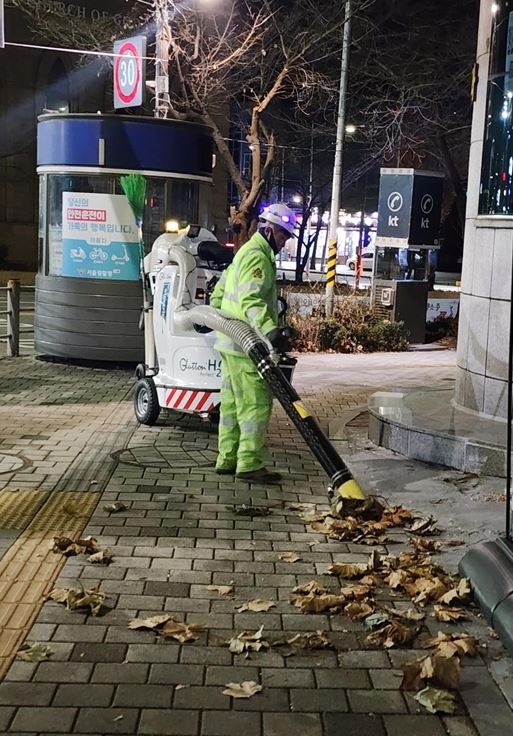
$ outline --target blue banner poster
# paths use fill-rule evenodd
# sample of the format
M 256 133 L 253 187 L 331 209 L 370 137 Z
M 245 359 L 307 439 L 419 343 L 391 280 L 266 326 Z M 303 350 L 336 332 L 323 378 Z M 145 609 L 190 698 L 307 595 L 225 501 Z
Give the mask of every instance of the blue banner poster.
M 110 280 L 139 280 L 139 251 L 137 230 L 133 213 L 125 196 L 94 193 L 63 192 L 62 222 L 63 226 L 62 257 L 62 275 L 68 277 Z

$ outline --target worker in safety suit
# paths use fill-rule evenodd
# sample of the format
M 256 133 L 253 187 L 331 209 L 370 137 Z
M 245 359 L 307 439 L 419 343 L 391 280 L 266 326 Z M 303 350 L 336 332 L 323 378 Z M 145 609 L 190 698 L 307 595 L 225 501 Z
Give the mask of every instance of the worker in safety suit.
M 219 432 L 219 452 L 215 471 L 220 474 L 236 474 L 237 478 L 251 482 L 274 483 L 281 481 L 280 474 L 266 469 L 264 460 L 266 432 L 271 413 L 272 397 L 267 385 L 259 375 L 253 361 L 226 335 L 218 332 L 216 346 L 222 357 L 222 378 Z M 231 265 L 224 271 L 211 296 L 210 304 L 231 316 L 247 322 L 256 332 L 265 337 L 278 352 L 285 352 L 288 345 L 287 329 L 278 326 L 276 271 L 275 258 L 290 237 L 294 237 L 294 212 L 284 204 L 274 204 L 266 208 L 260 216 L 259 229 L 237 252 Z

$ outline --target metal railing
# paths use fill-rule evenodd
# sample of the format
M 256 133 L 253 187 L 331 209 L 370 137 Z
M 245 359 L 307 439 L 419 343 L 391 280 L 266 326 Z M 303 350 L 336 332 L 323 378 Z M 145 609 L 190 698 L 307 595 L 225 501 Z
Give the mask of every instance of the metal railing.
M 7 297 L 7 308 L 4 310 L 0 310 L 0 316 L 7 316 L 7 333 L 0 335 L 0 342 L 6 342 L 6 353 L 7 357 L 18 357 L 20 353 L 20 335 L 33 332 L 35 328 L 31 327 L 24 328 L 20 327 L 20 314 L 34 313 L 34 308 L 21 308 L 21 301 L 20 297 L 22 292 L 34 292 L 34 286 L 21 286 L 20 281 L 16 279 L 12 279 L 7 282 L 7 287 L 0 287 L 0 292 L 6 291 Z

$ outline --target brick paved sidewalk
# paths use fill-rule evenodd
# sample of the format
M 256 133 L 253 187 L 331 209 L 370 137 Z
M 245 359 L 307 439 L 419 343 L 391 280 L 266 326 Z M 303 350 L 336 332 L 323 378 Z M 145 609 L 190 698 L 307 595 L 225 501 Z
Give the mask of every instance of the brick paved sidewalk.
M 10 420 L 4 405 L 0 411 L 0 449 L 13 457 L 20 451 L 33 465 L 2 474 L 5 489 L 29 489 L 53 499 L 66 491 L 100 499 L 88 522 L 88 512 L 67 508 L 68 514 L 83 520 L 84 531 L 114 551 L 111 566 L 92 565 L 82 556 L 67 559 L 56 581 L 56 586 L 101 586 L 109 611 L 97 619 L 46 601 L 29 632 L 28 642 L 46 642 L 53 652 L 49 660 L 36 664 L 14 660 L 0 686 L 0 732 L 19 734 L 165 734 L 171 736 L 228 736 L 242 732 L 247 736 L 361 736 L 490 736 L 506 730 L 513 720 L 505 695 L 491 676 L 501 674 L 503 686 L 513 665 L 479 618 L 466 625 L 429 624 L 430 630 L 473 631 L 489 649 L 464 663 L 461 696 L 456 715 L 443 717 L 428 714 L 408 693 L 400 692 L 401 664 L 419 657 L 424 651 L 371 649 L 364 643 L 364 626 L 342 615 L 304 615 L 289 603 L 292 587 L 314 579 L 336 591 L 338 579 L 323 574 L 332 562 L 366 562 L 370 547 L 331 541 L 316 533 L 288 506 L 300 502 L 326 508 L 326 478 L 279 407 L 274 412 L 270 442 L 272 460 L 287 475 L 281 487 L 250 486 L 214 473 L 216 437 L 210 426 L 194 419 L 169 416 L 153 428 L 137 427 L 132 417 L 127 372 L 84 369 L 23 360 L 0 362 L 0 392 L 7 379 Z M 334 416 L 356 417 L 364 410 L 367 395 L 381 386 L 419 384 L 450 379 L 453 374 L 453 357 L 445 355 L 364 356 L 308 356 L 298 371 L 299 390 L 325 427 Z M 358 421 L 341 446 L 351 457 L 363 483 L 373 487 L 389 466 L 388 488 L 392 496 L 410 488 L 412 477 L 424 481 L 436 473 L 420 464 L 391 457 L 391 453 L 371 448 Z M 326 631 L 335 649 L 307 651 L 286 657 L 277 649 L 252 653 L 250 658 L 230 653 L 224 642 L 244 630 L 255 631 L 262 625 L 269 640 L 320 630 Z M 128 620 L 165 611 L 207 628 L 197 641 L 183 644 L 157 638 L 153 632 L 129 630 Z M 247 700 L 234 700 L 221 693 L 226 683 L 248 680 L 262 684 L 262 692 Z M 270 599 L 277 604 L 266 613 L 236 612 L 243 602 L 256 598 Z M 249 517 L 237 515 L 232 507 L 243 503 L 270 507 L 269 516 Z M 22 530 L 0 530 L 7 552 Z M 208 585 L 234 585 L 233 597 L 222 597 Z M 283 551 L 295 551 L 302 559 L 292 565 L 278 558 Z M 104 510 L 105 503 L 123 501 L 127 509 L 115 514 Z M 48 527 L 42 544 L 48 545 L 61 522 Z M 458 495 L 445 484 L 444 493 Z M 20 423 L 13 422 L 12 404 Z M 396 555 L 402 544 L 389 549 Z

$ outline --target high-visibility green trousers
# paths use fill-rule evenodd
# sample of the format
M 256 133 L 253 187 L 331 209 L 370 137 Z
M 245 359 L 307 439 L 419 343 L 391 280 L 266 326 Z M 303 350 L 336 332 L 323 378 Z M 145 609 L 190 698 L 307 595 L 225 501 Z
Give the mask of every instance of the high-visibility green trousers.
M 222 378 L 219 435 L 219 453 L 216 465 L 218 469 L 235 470 L 239 473 L 257 470 L 265 466 L 264 458 L 266 442 L 266 432 L 272 411 L 272 396 L 264 380 L 260 377 L 254 364 L 249 357 L 222 353 Z

